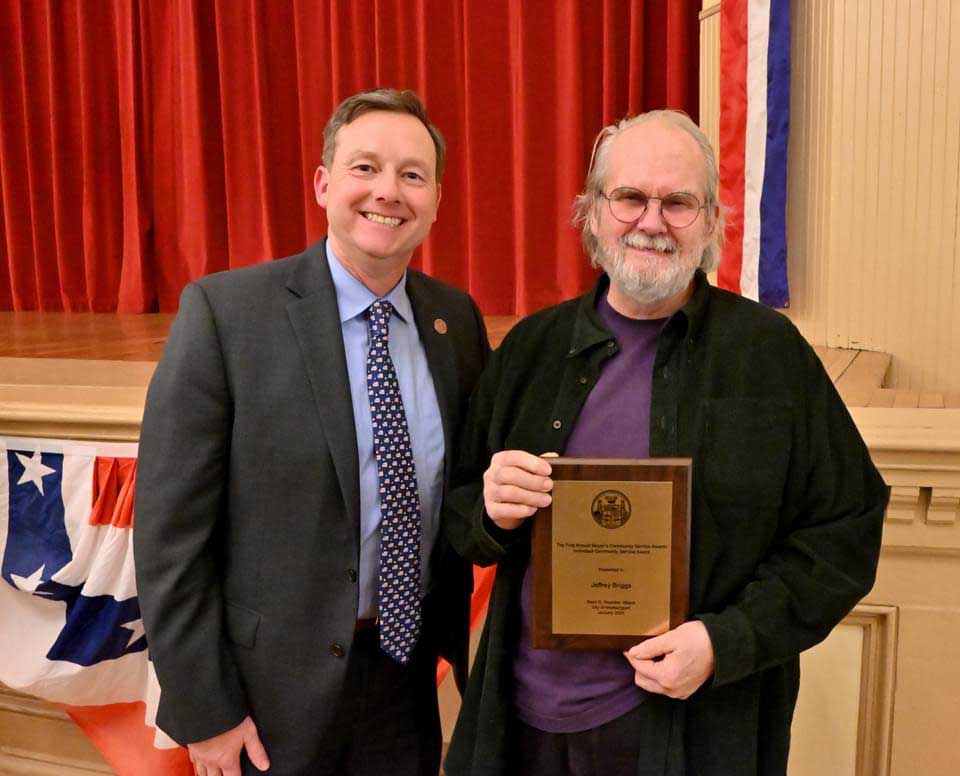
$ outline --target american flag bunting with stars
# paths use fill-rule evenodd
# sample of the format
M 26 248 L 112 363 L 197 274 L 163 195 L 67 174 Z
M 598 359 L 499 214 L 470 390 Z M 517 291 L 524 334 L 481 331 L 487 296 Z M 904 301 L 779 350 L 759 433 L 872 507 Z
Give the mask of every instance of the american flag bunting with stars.
M 9 687 L 50 701 L 64 708 L 121 776 L 176 776 L 193 773 L 186 752 L 154 725 L 160 690 L 148 654 L 135 586 L 132 538 L 136 445 L 0 437 L 0 450 L 7 470 L 0 480 L 0 680 Z

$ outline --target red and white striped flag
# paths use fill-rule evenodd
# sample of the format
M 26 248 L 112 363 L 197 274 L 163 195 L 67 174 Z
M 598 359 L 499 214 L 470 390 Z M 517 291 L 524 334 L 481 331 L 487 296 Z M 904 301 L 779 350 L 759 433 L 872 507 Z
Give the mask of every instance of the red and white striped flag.
M 789 131 L 790 40 L 790 0 L 723 0 L 721 11 L 720 48 L 720 185 L 724 202 L 731 206 L 724 252 L 718 272 L 718 285 L 776 308 L 789 306 L 786 237 L 787 144 Z

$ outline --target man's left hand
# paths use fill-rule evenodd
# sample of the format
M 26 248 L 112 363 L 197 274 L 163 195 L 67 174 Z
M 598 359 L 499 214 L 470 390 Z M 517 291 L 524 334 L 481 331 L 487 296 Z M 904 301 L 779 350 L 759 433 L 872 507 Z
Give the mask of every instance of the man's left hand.
M 678 699 L 687 699 L 714 673 L 714 654 L 711 640 L 704 624 L 699 621 L 689 621 L 666 633 L 637 644 L 623 653 L 635 671 L 635 683 L 646 691 Z

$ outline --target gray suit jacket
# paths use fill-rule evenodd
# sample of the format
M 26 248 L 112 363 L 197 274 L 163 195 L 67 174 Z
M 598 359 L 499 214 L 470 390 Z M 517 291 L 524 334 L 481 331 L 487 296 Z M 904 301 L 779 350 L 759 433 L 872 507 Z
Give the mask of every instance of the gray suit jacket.
M 335 292 L 321 241 L 299 255 L 249 268 L 208 276 L 186 287 L 161 360 L 149 388 L 140 441 L 134 538 L 138 591 L 151 654 L 162 690 L 157 724 L 179 742 L 192 742 L 220 734 L 252 714 L 272 758 L 309 762 L 311 746 L 328 726 L 342 685 L 357 612 L 357 581 L 360 525 L 357 444 Z M 455 462 L 462 415 L 489 350 L 480 311 L 466 293 L 409 270 L 406 286 L 431 370 L 443 421 L 447 474 Z M 454 664 L 461 687 L 465 678 L 470 568 L 452 552 L 441 535 L 434 558 L 442 638 L 437 649 Z M 436 318 L 447 322 L 446 334 L 436 331 Z

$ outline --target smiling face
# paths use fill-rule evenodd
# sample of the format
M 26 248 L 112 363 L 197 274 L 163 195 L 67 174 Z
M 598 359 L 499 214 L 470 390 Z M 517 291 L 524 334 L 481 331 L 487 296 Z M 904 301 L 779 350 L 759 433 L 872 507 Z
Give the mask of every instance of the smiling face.
M 372 111 L 361 115 L 337 132 L 335 154 L 330 167 L 319 166 L 314 181 L 316 200 L 327 212 L 329 238 L 334 254 L 350 272 L 377 293 L 385 293 L 399 280 L 417 246 L 425 239 L 436 217 L 440 196 L 440 186 L 436 179 L 436 148 L 425 126 L 413 115 L 386 111 Z
M 643 216 L 631 223 L 624 223 L 614 218 L 606 201 L 600 197 L 590 218 L 591 228 L 597 240 L 595 261 L 611 276 L 610 302 L 618 309 L 640 305 L 670 312 L 680 307 L 689 295 L 693 277 L 712 233 L 714 214 L 701 211 L 689 226 L 678 229 L 667 224 L 662 217 L 658 201 L 652 201 Z M 628 128 L 613 140 L 607 161 L 607 171 L 603 189 L 607 194 L 621 187 L 639 189 L 651 197 L 662 197 L 675 192 L 692 193 L 702 203 L 705 199 L 704 155 L 691 135 L 676 127 L 654 120 Z

